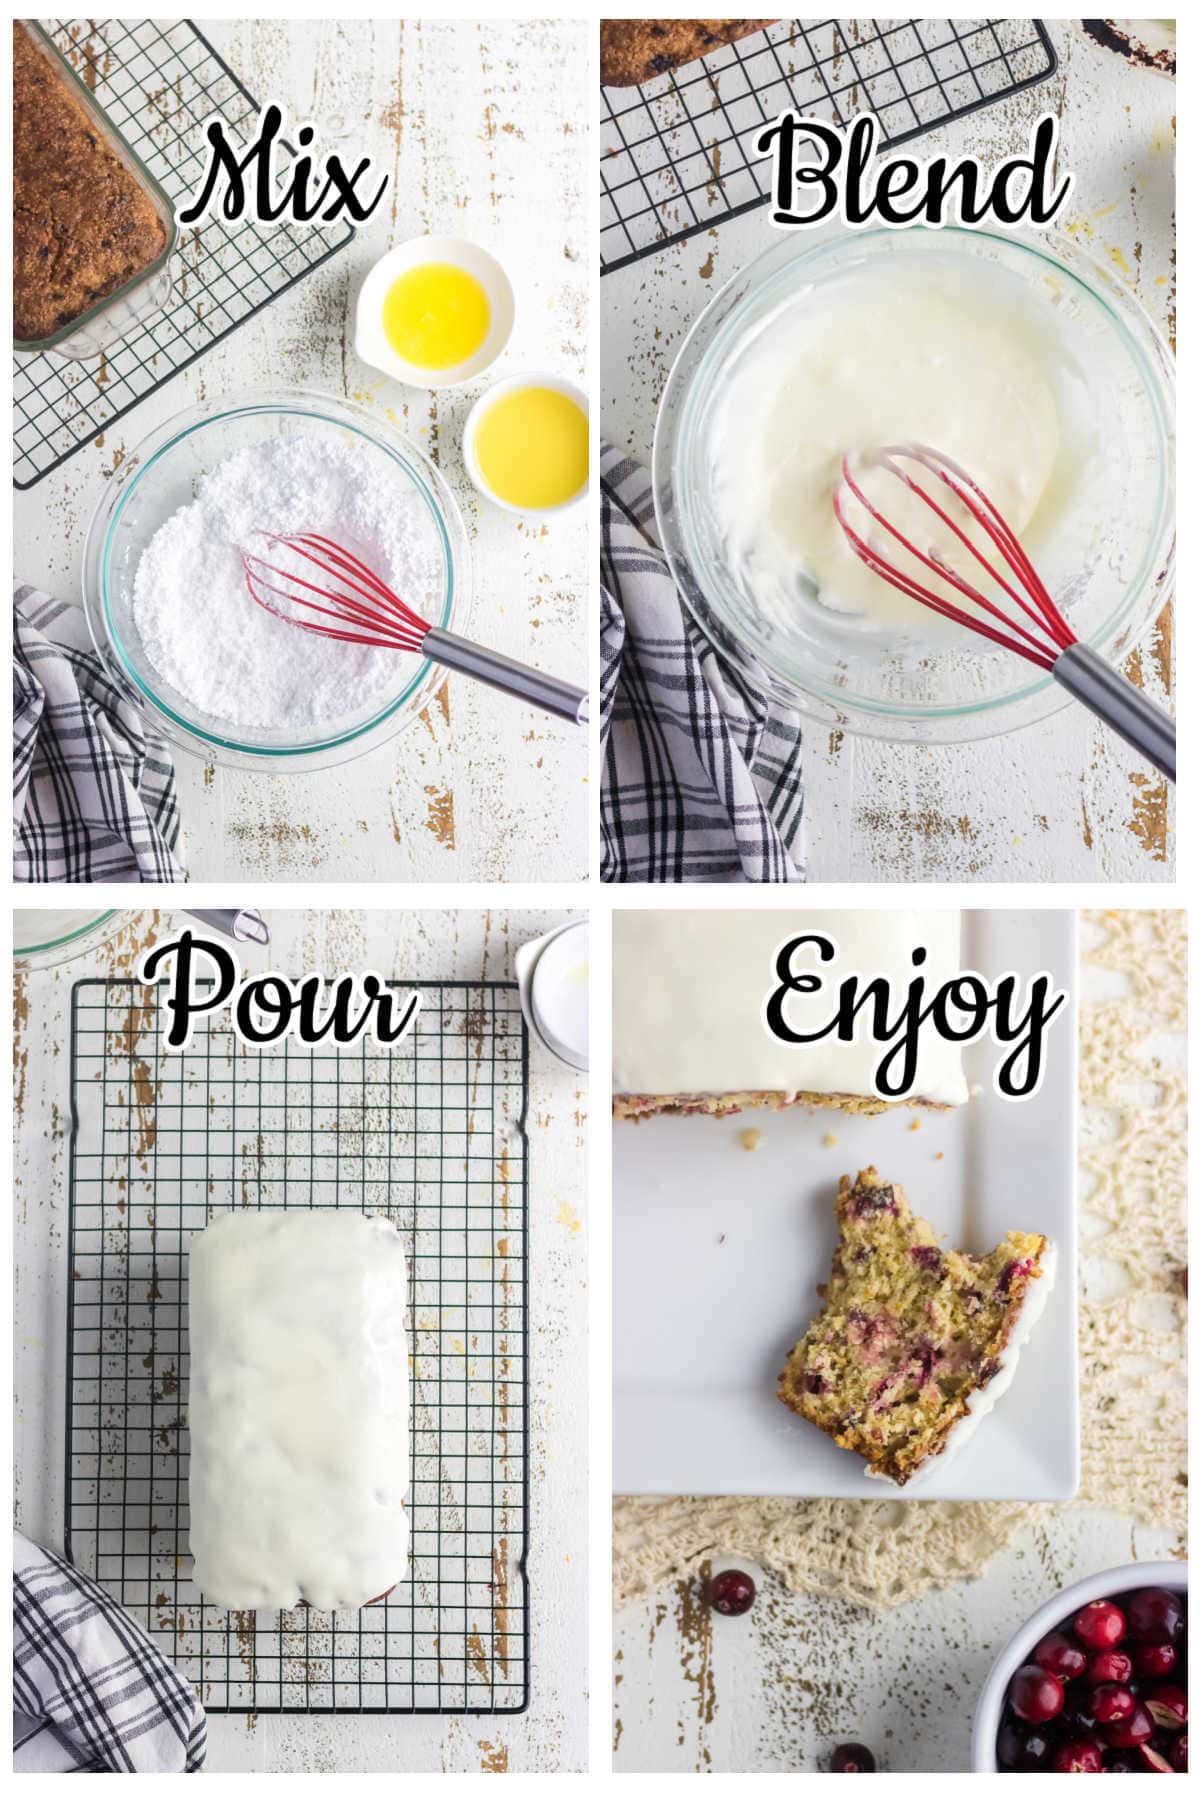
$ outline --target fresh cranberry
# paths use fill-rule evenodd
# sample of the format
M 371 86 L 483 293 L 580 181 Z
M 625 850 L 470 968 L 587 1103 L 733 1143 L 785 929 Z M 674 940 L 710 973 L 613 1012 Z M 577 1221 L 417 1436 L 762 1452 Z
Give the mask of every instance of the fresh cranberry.
M 1111 1649 L 1121 1642 L 1126 1630 L 1126 1620 L 1120 1609 L 1110 1600 L 1098 1600 L 1090 1603 L 1077 1614 L 1073 1623 L 1074 1634 L 1089 1650 L 1098 1651 Z
M 1103 1747 L 1097 1740 L 1086 1738 L 1072 1738 L 1063 1743 L 1056 1752 L 1053 1767 L 1058 1772 L 1075 1772 L 1095 1773 L 1103 1771 Z
M 1156 1726 L 1164 1730 L 1173 1732 L 1183 1730 L 1187 1723 L 1188 1707 L 1187 1696 L 1183 1689 L 1173 1684 L 1159 1684 L 1145 1696 L 1145 1704 Z
M 740 1616 L 749 1611 L 756 1597 L 756 1587 L 752 1578 L 741 1570 L 725 1570 L 711 1578 L 708 1588 L 709 1605 L 717 1612 L 725 1616 Z
M 1098 1724 L 1105 1725 L 1128 1718 L 1133 1712 L 1137 1703 L 1130 1688 L 1116 1683 L 1105 1683 L 1095 1688 L 1092 1697 L 1093 1710 Z
M 1148 1745 L 1141 1745 L 1134 1753 L 1134 1768 L 1143 1772 L 1173 1772 L 1171 1763 L 1165 1756 Z
M 1010 1684 L 1009 1695 L 1010 1704 L 1019 1717 L 1031 1724 L 1042 1724 L 1057 1716 L 1065 1703 L 1062 1682 L 1035 1664 L 1028 1664 L 1019 1669 Z
M 1110 1746 L 1117 1749 L 1135 1749 L 1149 1741 L 1153 1734 L 1154 1722 L 1145 1706 L 1135 1701 L 1129 1713 L 1103 1725 L 1103 1736 Z
M 1050 1633 L 1037 1644 L 1033 1654 L 1034 1660 L 1040 1668 L 1064 1682 L 1069 1681 L 1081 1675 L 1087 1665 L 1086 1655 L 1074 1642 L 1063 1633 L 1055 1631 Z
M 832 1754 L 830 1764 L 831 1772 L 876 1772 L 876 1762 L 872 1753 L 864 1744 L 848 1743 L 837 1746 Z
M 1178 1658 L 1178 1652 L 1172 1643 L 1158 1644 L 1140 1644 L 1135 1646 L 1133 1652 L 1133 1671 L 1141 1679 L 1160 1680 L 1172 1674 L 1175 1670 Z
M 1034 1772 L 1047 1769 L 1052 1759 L 1054 1746 L 1049 1737 L 1040 1731 L 1035 1729 L 1026 1736 L 1020 1767 L 1023 1772 Z
M 1170 1759 L 1175 1772 L 1188 1772 L 1188 1756 L 1187 1733 L 1185 1732 L 1175 1739 Z
M 1072 1735 L 1085 1736 L 1094 1735 L 1096 1722 L 1092 1707 L 1092 1688 L 1083 1680 L 1078 1680 L 1068 1685 L 1061 1723 Z
M 1182 1607 L 1177 1596 L 1164 1588 L 1148 1588 L 1138 1590 L 1127 1597 L 1126 1604 L 1129 1634 L 1138 1642 L 1152 1644 L 1177 1643 L 1182 1635 L 1183 1619 Z
M 1021 1766 L 1025 1745 L 1025 1733 L 1012 1718 L 1004 1718 L 998 1731 L 996 1750 L 997 1762 L 1002 1769 L 1014 1771 Z
M 1131 1659 L 1125 1652 L 1117 1650 L 1095 1652 L 1088 1660 L 1086 1678 L 1090 1685 L 1097 1686 L 1107 1683 L 1127 1684 L 1132 1677 L 1133 1667 Z

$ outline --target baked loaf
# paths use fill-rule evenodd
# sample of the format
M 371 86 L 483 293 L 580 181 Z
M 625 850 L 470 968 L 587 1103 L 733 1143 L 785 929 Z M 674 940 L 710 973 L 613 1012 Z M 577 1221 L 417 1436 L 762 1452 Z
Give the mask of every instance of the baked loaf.
M 604 87 L 620 87 L 636 85 L 673 70 L 712 51 L 763 29 L 775 21 L 766 19 L 738 20 L 620 20 L 601 20 L 601 80 Z
M 206 1602 L 230 1609 L 289 1608 L 302 1601 L 320 1609 L 359 1608 L 388 1592 L 407 1572 L 408 1527 L 403 1502 L 409 1479 L 409 1375 L 404 1316 L 408 1298 L 402 1241 L 391 1222 L 346 1209 L 285 1211 L 240 1210 L 220 1216 L 192 1243 L 189 1260 L 190 1545 L 195 1562 L 194 1579 Z
M 47 338 L 125 285 L 160 256 L 166 245 L 166 232 L 151 197 L 109 147 L 85 109 L 18 21 L 13 23 L 13 332 L 18 343 Z
M 940 1038 L 929 1023 L 920 1029 L 912 1097 L 897 1102 L 877 1094 L 872 1077 L 884 1047 L 872 1041 L 864 1026 L 853 1043 L 826 1037 L 812 1042 L 783 1043 L 767 1033 L 762 1016 L 767 993 L 777 984 L 776 963 L 781 946 L 799 933 L 822 933 L 838 944 L 838 960 L 823 967 L 826 982 L 820 995 L 791 994 L 785 1012 L 794 1031 L 816 1031 L 835 1011 L 837 986 L 847 973 L 890 977 L 895 1007 L 913 976 L 912 950 L 923 945 L 930 992 L 960 970 L 959 915 L 941 910 L 744 911 L 621 909 L 613 919 L 613 1084 L 615 1117 L 638 1119 L 661 1113 L 723 1116 L 749 1108 L 815 1107 L 872 1115 L 898 1105 L 953 1107 L 969 1099 L 959 1044 Z M 804 970 L 817 967 L 810 951 Z
M 1011 1232 L 986 1256 L 976 1258 L 940 1245 L 931 1225 L 913 1214 L 902 1189 L 869 1166 L 854 1179 L 842 1177 L 835 1207 L 839 1234 L 829 1283 L 820 1289 L 825 1306 L 792 1351 L 778 1383 L 781 1401 L 866 1461 L 868 1473 L 904 1487 L 924 1467 L 957 1451 L 1010 1384 L 1020 1349 L 1040 1314 L 1055 1277 L 1055 1247 L 1042 1234 Z

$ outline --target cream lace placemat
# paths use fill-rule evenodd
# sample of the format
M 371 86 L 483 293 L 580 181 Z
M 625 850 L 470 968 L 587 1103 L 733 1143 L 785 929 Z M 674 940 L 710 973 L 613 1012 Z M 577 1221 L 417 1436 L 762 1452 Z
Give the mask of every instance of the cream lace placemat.
M 1178 1533 L 1181 1547 L 1186 1529 L 1186 1180 L 1186 919 L 1182 910 L 1121 910 L 1081 914 L 1080 1186 L 1082 1482 L 1076 1506 L 1102 1506 Z M 928 1589 L 976 1576 L 1019 1530 L 1056 1508 L 1018 1504 L 688 1499 L 617 1498 L 614 1507 L 614 1599 L 618 1607 L 691 1573 L 712 1556 L 736 1553 L 776 1572 L 796 1590 L 881 1608 L 912 1600 Z

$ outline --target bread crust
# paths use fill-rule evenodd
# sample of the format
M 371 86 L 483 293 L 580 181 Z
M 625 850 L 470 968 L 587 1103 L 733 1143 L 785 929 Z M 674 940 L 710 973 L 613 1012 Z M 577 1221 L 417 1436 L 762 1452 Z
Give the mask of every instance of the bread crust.
M 132 280 L 160 256 L 166 245 L 166 232 L 152 198 L 97 131 L 93 120 L 19 22 L 13 21 L 13 330 L 16 341 L 31 343 L 53 335 Z
M 638 85 L 682 66 L 710 52 L 752 34 L 775 22 L 769 19 L 731 20 L 621 20 L 601 20 L 601 80 L 604 87 L 622 87 Z
M 891 1101 L 876 1096 L 839 1093 L 800 1092 L 794 1095 L 778 1091 L 750 1090 L 723 1094 L 673 1095 L 669 1096 L 618 1094 L 613 1097 L 614 1118 L 638 1121 L 652 1116 L 704 1114 L 715 1117 L 726 1117 L 748 1109 L 764 1108 L 781 1111 L 797 1105 L 813 1109 L 839 1110 L 848 1114 L 872 1116 L 901 1107 L 926 1108 L 939 1111 L 952 1109 L 946 1103 L 928 1100 L 919 1096 Z

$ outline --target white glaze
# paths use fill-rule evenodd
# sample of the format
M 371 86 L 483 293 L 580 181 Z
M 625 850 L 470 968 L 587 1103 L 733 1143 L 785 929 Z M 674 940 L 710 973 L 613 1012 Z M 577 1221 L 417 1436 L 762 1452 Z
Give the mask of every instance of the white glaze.
M 893 981 L 893 1008 L 915 973 L 909 952 L 920 943 L 930 952 L 923 969 L 929 992 L 960 970 L 960 920 L 957 910 L 741 911 L 621 910 L 613 917 L 613 1045 L 615 1093 L 644 1095 L 718 1094 L 751 1090 L 867 1096 L 874 1093 L 872 1073 L 881 1053 L 873 1041 L 784 1045 L 769 1034 L 761 1019 L 765 997 L 776 984 L 774 966 L 779 947 L 797 931 L 828 933 L 839 943 L 838 961 L 820 966 L 808 952 L 803 969 L 820 969 L 826 980 L 820 995 L 791 995 L 786 1016 L 794 1028 L 812 1029 L 833 1013 L 838 983 L 847 974 L 888 975 Z M 957 1106 L 968 1099 L 960 1046 L 945 1042 L 926 1026 L 921 1033 L 914 1097 Z
M 889 268 L 858 269 L 796 298 L 765 324 L 728 378 L 713 436 L 718 516 L 733 566 L 760 604 L 781 618 L 806 600 L 888 627 L 917 624 L 935 635 L 947 629 L 929 611 L 873 574 L 854 555 L 834 515 L 832 499 L 843 456 L 915 438 L 960 461 L 1031 547 L 1046 532 L 1069 478 L 1060 463 L 1058 388 L 1066 368 L 1051 306 L 1021 303 L 989 286 L 982 272 L 938 263 L 915 270 L 900 258 Z M 871 500 L 927 553 L 941 549 L 964 576 L 995 592 L 968 552 L 920 501 L 880 470 L 858 471 Z M 852 503 L 854 529 L 907 572 L 955 598 Z M 962 509 L 939 488 L 939 501 L 983 543 Z
M 977 1389 L 968 1397 L 966 1413 L 951 1428 L 941 1452 L 924 1463 L 903 1487 L 907 1496 L 925 1478 L 944 1467 L 969 1441 L 1012 1384 L 1021 1352 L 1044 1311 L 1057 1275 L 1058 1251 L 1054 1242 L 1048 1239 L 1042 1255 L 1040 1278 L 1030 1284 L 1008 1342 L 999 1358 L 999 1370 L 985 1386 Z M 893 1478 L 878 1469 L 866 1468 L 867 1476 L 895 1485 Z
M 409 1373 L 404 1319 L 407 1302 L 406 1267 L 401 1238 L 389 1221 L 348 1210 L 242 1211 L 221 1215 L 193 1241 L 189 1255 L 190 1439 L 190 1540 L 197 1584 L 210 1604 L 239 1609 L 292 1607 L 302 1599 L 323 1610 L 361 1607 L 405 1577 L 409 1528 L 402 1504 L 409 1480 Z

